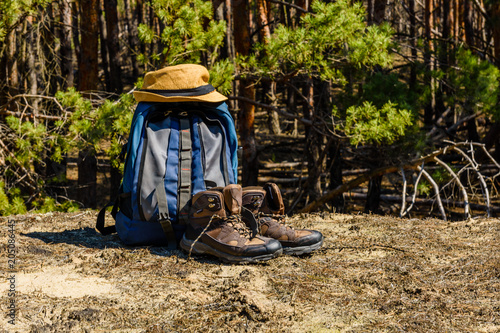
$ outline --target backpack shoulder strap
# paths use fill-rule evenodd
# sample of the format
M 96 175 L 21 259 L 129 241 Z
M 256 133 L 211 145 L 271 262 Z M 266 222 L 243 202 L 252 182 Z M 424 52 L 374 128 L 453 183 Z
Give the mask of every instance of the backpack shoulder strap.
M 181 117 L 180 122 L 179 156 L 179 165 L 178 196 L 177 202 L 178 204 L 179 220 L 186 225 L 189 211 L 187 206 L 191 197 L 191 176 L 192 172 L 191 168 L 192 160 L 192 147 L 190 118 L 186 117 Z
M 168 242 L 167 245 L 169 250 L 175 249 L 177 245 L 175 234 L 172 225 L 168 208 L 167 196 L 164 184 L 164 178 L 157 186 L 155 191 L 157 198 L 159 214 L 158 215 L 158 222 L 160 223 Z

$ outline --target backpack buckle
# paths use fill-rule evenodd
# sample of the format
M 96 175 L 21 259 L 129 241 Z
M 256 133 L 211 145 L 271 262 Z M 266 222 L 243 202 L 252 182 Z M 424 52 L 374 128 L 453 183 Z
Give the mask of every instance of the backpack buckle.
M 167 221 L 170 222 L 170 218 L 168 213 L 160 212 L 158 215 L 158 222 L 163 222 Z

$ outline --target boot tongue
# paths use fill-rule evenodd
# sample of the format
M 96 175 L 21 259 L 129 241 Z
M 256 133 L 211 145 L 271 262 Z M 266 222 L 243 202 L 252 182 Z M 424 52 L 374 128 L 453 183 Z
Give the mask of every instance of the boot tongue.
M 283 215 L 285 210 L 283 201 L 280 190 L 277 184 L 271 183 L 267 183 L 264 185 L 264 189 L 266 192 L 266 207 L 268 211 L 272 214 Z
M 261 187 L 243 187 L 242 206 L 250 210 L 253 214 L 257 214 L 260 210 L 263 204 L 266 193 Z
M 230 213 L 230 215 L 236 215 L 241 213 L 242 197 L 242 190 L 241 186 L 236 184 L 232 184 L 225 187 L 223 191 L 224 199 L 227 207 Z

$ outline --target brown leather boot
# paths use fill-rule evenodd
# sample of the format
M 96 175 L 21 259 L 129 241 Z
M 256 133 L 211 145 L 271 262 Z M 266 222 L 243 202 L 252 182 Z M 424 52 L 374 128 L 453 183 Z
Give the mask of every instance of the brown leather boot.
M 193 197 L 189 217 L 189 223 L 180 244 L 181 248 L 188 253 L 213 255 L 228 263 L 250 263 L 268 260 L 282 254 L 281 242 L 258 235 L 257 223 L 251 213 L 241 205 L 242 201 L 241 185 L 229 185 L 224 188 L 216 188 L 198 193 Z
M 284 224 L 284 205 L 280 191 L 277 185 L 273 183 L 268 183 L 261 187 L 244 187 L 242 200 L 243 206 L 250 210 L 256 217 L 259 225 L 260 235 L 278 240 L 282 244 L 284 254 L 299 255 L 309 253 L 321 247 L 323 243 L 323 236 L 319 231 L 303 229 L 301 230 L 296 230 L 291 227 Z

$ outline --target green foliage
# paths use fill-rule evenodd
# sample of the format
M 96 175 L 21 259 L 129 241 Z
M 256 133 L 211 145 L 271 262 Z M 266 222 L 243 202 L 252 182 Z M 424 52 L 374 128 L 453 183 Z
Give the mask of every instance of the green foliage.
M 392 62 L 388 52 L 391 35 L 390 29 L 387 25 L 367 27 L 364 21 L 365 13 L 360 3 L 355 3 L 351 5 L 351 1 L 340 0 L 332 3 L 326 3 L 319 1 L 314 1 L 311 5 L 312 13 L 305 14 L 302 18 L 300 26 L 296 28 L 279 25 L 267 43 L 256 45 L 256 55 L 245 58 L 239 58 L 239 64 L 250 73 L 277 77 L 294 71 L 323 80 L 332 80 L 341 85 L 347 82 L 342 70 L 347 66 L 362 69 L 376 65 L 387 66 Z
M 436 169 L 431 175 L 438 185 L 444 185 L 448 183 L 453 180 L 453 176 L 447 171 L 444 169 Z M 449 164 L 448 165 L 452 171 L 456 174 L 459 170 L 459 168 L 453 165 Z
M 485 60 L 481 60 L 478 56 L 474 55 L 470 50 L 460 49 L 457 53 L 457 68 L 451 69 L 449 73 L 450 79 L 450 83 L 453 89 L 453 93 L 450 97 L 450 103 L 456 103 L 461 106 L 464 113 L 469 114 L 481 112 L 491 115 L 496 119 L 500 119 L 500 108 L 498 105 L 498 96 L 500 92 L 499 82 L 500 78 L 500 70 L 492 64 Z
M 118 158 L 128 134 L 132 120 L 135 101 L 132 94 L 123 94 L 118 101 L 105 100 L 99 105 L 93 105 L 91 101 L 83 96 L 72 87 L 65 91 L 59 91 L 56 95 L 58 102 L 72 114 L 68 117 L 57 121 L 49 128 L 41 123 L 36 124 L 11 116 L 6 118 L 6 123 L 16 135 L 15 144 L 16 148 L 13 152 L 16 159 L 7 156 L 8 161 L 12 164 L 20 163 L 26 170 L 31 170 L 35 164 L 44 165 L 46 157 L 57 162 L 61 162 L 66 154 L 79 149 L 90 150 L 97 152 L 103 151 L 108 155 L 113 167 L 118 168 L 122 167 Z M 77 205 L 71 202 L 56 203 L 56 201 L 45 194 L 42 190 L 37 199 L 29 203 L 39 212 L 44 212 L 56 210 L 65 211 L 72 211 L 77 209 Z M 26 211 L 20 192 L 12 192 L 20 190 L 11 189 L 11 199 L 7 197 L 3 188 L 0 194 L 0 203 L 4 207 L 2 213 L 7 214 L 18 213 Z M 43 189 L 44 181 L 40 179 L 38 186 Z
M 0 216 L 5 216 L 17 214 L 23 214 L 27 211 L 24 201 L 20 195 L 20 190 L 15 188 L 10 191 L 11 193 L 7 194 L 5 191 L 5 183 L 2 181 L 0 181 Z
M 231 61 L 218 59 L 220 49 L 224 42 L 226 31 L 226 25 L 224 21 L 213 21 L 213 9 L 211 1 L 197 0 L 182 1 L 178 0 L 154 0 L 149 3 L 161 22 L 162 30 L 158 32 L 146 24 L 139 24 L 138 31 L 140 41 L 148 46 L 146 53 L 138 55 L 137 60 L 147 68 L 157 69 L 184 63 L 209 63 L 212 84 L 220 93 L 227 94 L 231 91 L 231 84 L 233 77 L 234 67 Z
M 67 132 L 67 140 L 66 149 L 76 148 L 85 149 L 90 147 L 97 151 L 102 151 L 101 144 L 103 140 L 116 138 L 115 143 L 121 142 L 123 137 L 127 134 L 131 124 L 135 102 L 132 94 L 123 94 L 118 101 L 105 100 L 99 107 L 94 107 L 91 102 L 73 88 L 69 88 L 66 92 L 57 92 L 56 97 L 62 105 L 73 112 L 69 120 L 65 125 Z
M 432 191 L 432 187 L 430 183 L 425 180 L 421 180 L 418 184 L 417 187 L 417 191 L 421 194 L 428 198 L 431 196 Z
M 244 72 L 255 75 L 266 76 L 276 79 L 290 73 L 328 81 L 344 86 L 354 77 L 361 78 L 368 76 L 361 98 L 352 96 L 347 97 L 349 107 L 334 109 L 334 115 L 340 118 L 341 126 L 336 126 L 337 130 L 344 131 L 354 145 L 365 143 L 378 145 L 395 143 L 412 124 L 412 114 L 410 106 L 407 102 L 408 92 L 395 75 L 371 74 L 371 70 L 376 66 L 383 68 L 391 65 L 392 58 L 389 52 L 392 32 L 387 24 L 367 26 L 365 20 L 365 13 L 361 3 L 342 0 L 330 3 L 315 1 L 311 4 L 312 13 L 305 14 L 302 18 L 299 26 L 295 28 L 279 25 L 267 42 L 256 46 L 254 55 L 247 57 L 241 57 L 237 60 Z
M 210 83 L 221 93 L 225 95 L 229 95 L 232 90 L 232 81 L 234 73 L 234 66 L 232 62 L 228 59 L 219 61 L 213 65 L 210 71 Z
M 184 1 L 176 0 L 155 0 L 150 2 L 152 8 L 162 24 L 163 30 L 158 34 L 150 27 L 145 24 L 140 24 L 139 29 L 139 37 L 142 42 L 148 45 L 156 43 L 160 43 L 159 51 L 141 55 L 140 60 L 145 63 L 154 68 L 183 63 L 199 63 L 203 53 L 208 53 L 212 57 L 216 57 L 217 49 L 223 44 L 226 28 L 224 22 L 217 22 L 212 20 L 213 12 L 211 1 L 195 0 Z
M 408 109 L 410 110 L 414 108 L 414 98 L 409 90 L 407 85 L 402 82 L 397 75 L 392 73 L 388 74 L 377 72 L 367 78 L 366 82 L 362 85 L 362 93 L 361 98 L 374 104 L 377 108 L 381 108 L 385 104 L 390 101 L 404 109 Z
M 34 209 L 33 213 L 46 213 L 55 211 L 64 212 L 75 212 L 79 210 L 78 204 L 73 202 L 67 201 L 61 204 L 58 204 L 55 199 L 51 197 L 45 196 L 34 202 L 32 204 L 35 209 Z
M 396 104 L 389 102 L 378 108 L 366 100 L 361 106 L 352 106 L 347 109 L 344 129 L 347 136 L 349 136 L 351 144 L 356 145 L 363 143 L 367 143 L 379 145 L 382 144 L 392 144 L 400 137 L 404 135 L 406 130 L 412 123 L 412 116 L 411 112 L 405 109 L 398 109 Z
M 45 0 L 29 0 L 25 1 L 13 0 L 2 0 L 0 3 L 0 42 L 4 41 L 8 32 L 14 27 L 22 22 L 24 17 L 30 15 L 35 14 L 39 7 L 45 7 L 51 1 Z
M 338 131 L 344 129 L 346 135 L 350 137 L 351 144 L 356 145 L 362 144 L 389 145 L 403 138 L 411 140 L 405 144 L 414 146 L 419 144 L 419 135 L 414 135 L 408 138 L 407 134 L 414 131 L 414 121 L 416 114 L 416 99 L 405 84 L 399 80 L 398 75 L 379 72 L 367 76 L 359 95 L 351 96 L 346 92 L 344 97 L 348 103 L 352 103 L 345 112 L 341 112 L 335 107 L 334 116 L 343 120 L 343 126 L 337 126 Z
M 448 175 L 450 174 L 439 169 L 438 169 L 434 171 L 431 176 L 438 184 L 442 184 L 449 181 L 451 179 L 451 175 Z
M 46 149 L 45 142 L 45 136 L 48 134 L 45 125 L 41 124 L 36 125 L 30 122 L 24 122 L 20 119 L 12 116 L 10 116 L 6 118 L 7 125 L 18 134 L 15 142 L 17 150 L 16 158 L 25 168 L 29 169 L 34 162 L 41 162 L 43 158 L 43 154 Z M 9 157 L 9 161 L 13 161 Z

